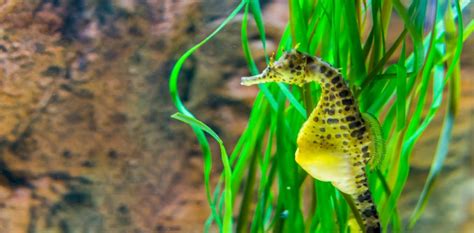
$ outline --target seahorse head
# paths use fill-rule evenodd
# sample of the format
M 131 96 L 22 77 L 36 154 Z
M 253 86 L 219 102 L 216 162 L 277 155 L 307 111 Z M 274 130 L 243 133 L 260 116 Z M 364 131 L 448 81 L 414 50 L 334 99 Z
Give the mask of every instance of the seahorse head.
M 308 82 L 315 81 L 312 79 L 312 75 L 308 75 L 309 70 L 308 69 L 309 65 L 310 65 L 320 61 L 316 58 L 293 49 L 282 54 L 282 56 L 276 61 L 271 60 L 268 66 L 259 74 L 254 76 L 248 77 L 243 77 L 240 84 L 248 86 L 261 83 L 274 82 L 280 82 L 302 86 L 304 84 Z

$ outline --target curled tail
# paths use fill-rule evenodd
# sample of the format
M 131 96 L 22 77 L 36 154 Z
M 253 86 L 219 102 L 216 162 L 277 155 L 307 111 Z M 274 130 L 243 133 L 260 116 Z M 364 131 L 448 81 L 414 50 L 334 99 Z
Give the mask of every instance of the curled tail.
M 357 192 L 351 195 L 358 210 L 365 226 L 365 233 L 381 233 L 381 228 L 379 219 L 376 208 L 373 201 L 371 194 L 368 187 L 367 179 L 365 174 L 361 174 L 357 183 L 358 187 Z

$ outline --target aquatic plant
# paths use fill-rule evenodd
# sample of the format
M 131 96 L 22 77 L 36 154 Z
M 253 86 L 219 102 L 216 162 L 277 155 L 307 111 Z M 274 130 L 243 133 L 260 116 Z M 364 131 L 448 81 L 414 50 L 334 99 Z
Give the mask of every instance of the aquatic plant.
M 297 47 L 299 51 L 318 56 L 339 68 L 359 102 L 361 110 L 376 116 L 381 121 L 387 148 L 386 155 L 379 170 L 368 171 L 369 181 L 384 231 L 400 232 L 407 227 L 413 227 L 423 211 L 447 154 L 451 132 L 458 109 L 460 88 L 460 57 L 463 43 L 474 28 L 472 20 L 463 26 L 462 11 L 469 2 L 414 0 L 407 6 L 398 0 L 385 1 L 375 0 L 370 1 L 288 0 L 290 20 L 281 38 L 276 57 L 280 56 L 282 51 Z M 243 0 L 212 34 L 183 54 L 172 70 L 169 86 L 172 98 L 179 112 L 172 117 L 191 125 L 201 146 L 204 159 L 204 177 L 207 197 L 211 213 L 204 227 L 207 232 L 214 223 L 221 232 L 352 232 L 357 229 L 353 204 L 330 184 L 312 179 L 295 163 L 296 137 L 303 122 L 318 100 L 321 88 L 314 84 L 307 84 L 301 88 L 275 83 L 259 85 L 260 90 L 254 102 L 247 126 L 229 156 L 223 142 L 216 133 L 187 110 L 178 94 L 178 78 L 182 67 L 187 58 L 201 46 L 210 40 L 232 19 L 239 13 L 243 13 L 241 37 L 243 50 L 252 76 L 259 73 L 250 49 L 247 29 L 249 17 L 253 18 L 257 26 L 263 47 L 266 50 L 265 27 L 258 0 Z M 402 223 L 397 207 L 398 201 L 408 178 L 410 157 L 416 142 L 444 106 L 444 120 L 430 172 L 407 225 Z M 205 133 L 209 134 L 220 144 L 223 172 L 216 187 L 212 188 L 210 184 L 211 166 L 211 154 Z M 387 40 L 393 12 L 397 13 L 403 22 L 404 28 L 390 45 Z M 388 64 L 389 58 L 398 57 L 397 63 Z M 440 105 L 447 96 L 447 105 Z M 412 43 L 413 49 L 409 50 L 407 43 Z

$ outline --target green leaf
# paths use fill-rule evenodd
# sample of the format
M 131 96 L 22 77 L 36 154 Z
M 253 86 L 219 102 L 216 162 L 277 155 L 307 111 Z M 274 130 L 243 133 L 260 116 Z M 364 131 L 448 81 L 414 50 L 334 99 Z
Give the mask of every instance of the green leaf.
M 355 14 L 355 7 L 353 1 L 345 1 L 343 14 L 345 15 L 344 19 L 346 24 L 347 24 L 348 36 L 352 40 L 350 44 L 351 58 L 351 64 L 352 62 L 351 68 L 354 69 L 354 76 L 358 78 L 355 84 L 360 86 L 360 78 L 365 77 L 367 75 L 365 66 L 364 61 L 363 52 L 360 39 L 361 37 L 358 30 L 357 20 Z
M 353 203 L 329 183 L 304 181 L 308 176 L 294 161 L 297 134 L 305 118 L 313 109 L 321 93 L 321 88 L 313 83 L 300 88 L 292 88 L 282 84 L 262 84 L 250 112 L 249 120 L 229 159 L 222 141 L 216 133 L 192 116 L 182 103 L 178 93 L 178 77 L 185 60 L 197 49 L 209 40 L 243 8 L 241 39 L 243 52 L 251 74 L 259 72 L 253 57 L 247 32 L 249 16 L 253 16 L 268 63 L 267 47 L 273 49 L 267 41 L 279 42 L 276 52 L 277 56 L 298 44 L 300 50 L 320 57 L 334 66 L 339 68 L 357 98 L 360 110 L 379 116 L 383 123 L 383 131 L 375 134 L 386 139 L 387 149 L 386 158 L 375 171 L 368 171 L 369 184 L 380 216 L 384 232 L 400 232 L 407 227 L 402 225 L 397 207 L 409 173 L 412 150 L 418 139 L 439 112 L 445 93 L 445 86 L 449 82 L 449 112 L 455 116 L 459 101 L 459 60 L 463 41 L 474 31 L 474 23 L 470 20 L 463 33 L 461 12 L 468 4 L 460 5 L 458 1 L 454 11 L 444 2 L 434 2 L 437 16 L 432 28 L 427 28 L 425 22 L 434 11 L 428 11 L 427 0 L 413 0 L 407 8 L 398 0 L 337 2 L 329 0 L 288 0 L 290 20 L 280 38 L 266 35 L 266 31 L 275 31 L 265 28 L 259 0 L 243 0 L 237 7 L 211 35 L 186 52 L 177 62 L 170 77 L 170 91 L 173 101 L 183 116 L 175 116 L 191 125 L 203 150 L 204 162 L 204 181 L 211 214 L 205 224 L 205 232 L 210 231 L 215 223 L 219 232 L 244 231 L 257 232 L 347 232 L 350 212 L 354 208 Z M 410 220 L 411 227 L 421 215 L 429 197 L 446 155 L 452 123 L 446 117 L 431 171 L 417 206 Z M 208 133 L 218 141 L 224 169 L 211 196 L 210 181 L 212 162 L 208 139 L 204 133 Z M 401 18 L 404 28 L 395 42 L 387 48 L 387 38 L 393 36 L 389 28 L 393 8 Z M 232 229 L 232 205 L 240 205 L 240 209 L 235 211 L 236 229 Z M 407 55 L 404 43 L 407 39 L 414 44 L 413 52 Z M 401 54 L 396 64 L 391 65 L 390 61 L 401 48 Z M 459 36 L 452 36 L 450 30 L 456 28 L 453 19 L 457 21 Z M 444 22 L 440 19 L 446 9 L 448 13 Z M 354 215 L 362 223 L 360 215 L 355 211 Z
M 289 0 L 290 22 L 290 27 L 291 29 L 294 46 L 298 45 L 300 51 L 307 52 L 308 50 L 308 44 L 306 39 L 307 31 L 307 21 L 304 20 L 303 12 L 301 8 L 300 1 L 296 0 Z
M 449 67 L 453 69 L 455 75 L 451 78 L 450 93 L 450 97 L 445 115 L 440 138 L 439 139 L 435 155 L 426 181 L 419 199 L 415 208 L 410 217 L 409 224 L 409 228 L 413 228 L 417 221 L 420 217 L 428 202 L 428 199 L 434 188 L 436 181 L 439 176 L 448 152 L 451 135 L 458 104 L 459 103 L 460 75 L 459 69 L 460 69 L 458 61 L 459 57 L 453 56 L 449 62 Z M 452 10 L 448 8 L 445 20 L 447 39 L 446 37 L 447 48 L 451 50 L 460 51 L 461 47 L 459 44 L 463 37 L 462 23 L 462 19 L 458 19 L 459 31 L 459 35 L 456 36 L 456 26 L 453 21 Z M 459 0 L 456 4 L 456 8 L 458 12 L 458 15 L 461 15 L 460 5 L 459 7 Z M 447 79 L 449 78 L 450 73 L 446 73 Z M 441 95 L 440 91 L 438 91 L 439 95 Z
M 220 31 L 236 16 L 245 5 L 245 1 L 242 1 L 222 23 L 210 35 L 187 51 L 180 57 L 174 66 L 171 73 L 169 83 L 169 90 L 173 102 L 179 111 L 189 117 L 193 117 L 193 115 L 184 105 L 178 93 L 178 80 L 182 67 L 185 62 L 194 52 L 211 39 Z M 211 209 L 211 213 L 219 228 L 220 229 L 225 228 L 229 228 L 229 215 L 225 220 L 224 227 L 216 208 L 216 204 L 211 200 L 210 181 L 210 177 L 212 166 L 211 152 L 205 135 L 199 127 L 193 126 L 193 129 L 203 152 L 204 162 L 204 179 L 206 190 L 206 196 Z
M 396 101 L 397 107 L 397 130 L 399 131 L 403 129 L 404 129 L 405 125 L 406 117 L 406 81 L 407 73 L 405 65 L 405 42 L 404 42 L 402 47 L 402 51 L 400 55 L 399 61 L 397 65 L 397 97 Z
M 204 131 L 210 135 L 218 142 L 221 152 L 221 157 L 224 168 L 225 188 L 224 186 L 225 199 L 225 207 L 223 225 L 223 232 L 232 232 L 232 189 L 231 182 L 232 172 L 226 150 L 222 140 L 220 138 L 214 131 L 202 122 L 193 117 L 188 116 L 181 113 L 176 113 L 172 115 L 172 118 L 176 119 L 188 124 L 194 128 L 198 128 Z

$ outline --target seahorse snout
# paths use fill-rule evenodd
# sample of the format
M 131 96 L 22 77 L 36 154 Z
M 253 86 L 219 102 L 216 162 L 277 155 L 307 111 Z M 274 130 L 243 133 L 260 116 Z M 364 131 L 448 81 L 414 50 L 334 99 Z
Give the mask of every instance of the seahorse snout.
M 247 77 L 242 77 L 241 80 L 241 85 L 249 86 L 257 84 L 266 82 L 264 78 L 265 76 L 261 74 L 256 75 Z

